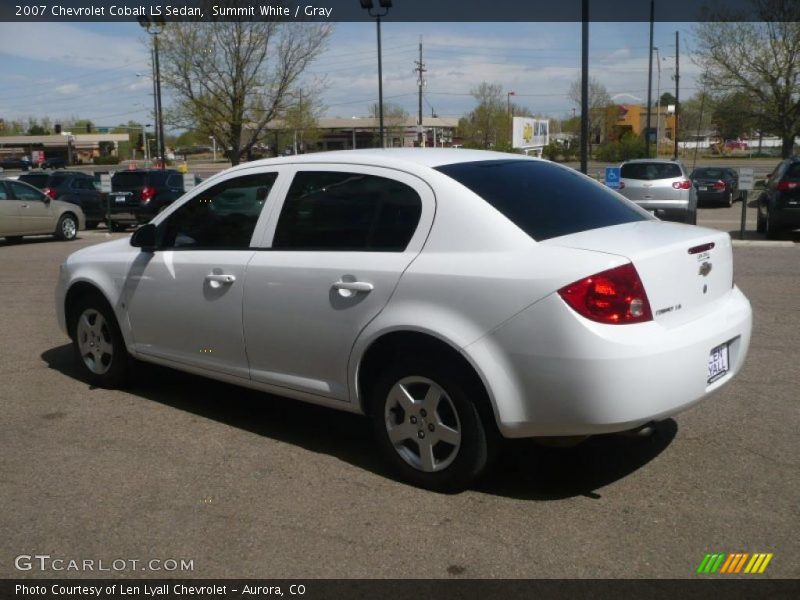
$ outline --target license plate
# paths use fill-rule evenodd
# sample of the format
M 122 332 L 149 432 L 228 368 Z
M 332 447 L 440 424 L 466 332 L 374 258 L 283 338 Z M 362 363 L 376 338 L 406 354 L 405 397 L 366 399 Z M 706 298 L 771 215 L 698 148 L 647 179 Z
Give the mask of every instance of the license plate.
M 114 196 L 114 198 L 115 202 L 119 203 L 123 203 L 126 201 L 126 197 L 124 196 Z
M 707 191 L 708 187 L 706 186 L 698 186 L 698 190 L 701 191 Z
M 710 354 L 708 361 L 707 372 L 707 382 L 712 383 L 726 374 L 729 369 L 729 346 L 727 343 L 713 349 Z

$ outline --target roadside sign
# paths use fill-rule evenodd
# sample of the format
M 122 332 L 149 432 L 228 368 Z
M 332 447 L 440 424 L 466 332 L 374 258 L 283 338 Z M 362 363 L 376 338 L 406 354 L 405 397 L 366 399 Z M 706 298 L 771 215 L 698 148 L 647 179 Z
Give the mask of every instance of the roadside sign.
M 183 173 L 183 183 L 184 191 L 188 191 L 194 187 L 195 187 L 195 175 L 192 173 Z
M 111 186 L 111 175 L 107 173 L 100 174 L 100 182 L 101 192 L 106 193 L 110 193 L 112 189 Z
M 754 190 L 754 172 L 753 168 L 738 168 L 739 176 L 739 190 Z
M 605 167 L 605 185 L 613 189 L 619 189 L 620 185 L 620 167 Z

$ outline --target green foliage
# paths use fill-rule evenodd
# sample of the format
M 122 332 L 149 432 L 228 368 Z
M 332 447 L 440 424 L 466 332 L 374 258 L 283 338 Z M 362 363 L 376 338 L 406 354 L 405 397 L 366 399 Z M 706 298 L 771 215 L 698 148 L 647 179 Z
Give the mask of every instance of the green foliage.
M 597 148 L 595 157 L 599 160 L 609 162 L 620 162 L 626 160 L 646 157 L 645 150 L 645 142 L 642 137 L 631 135 L 625 135 L 618 141 L 604 143 Z
M 118 156 L 107 155 L 105 156 L 97 156 L 93 158 L 93 164 L 98 165 L 114 165 L 119 164 L 120 160 Z

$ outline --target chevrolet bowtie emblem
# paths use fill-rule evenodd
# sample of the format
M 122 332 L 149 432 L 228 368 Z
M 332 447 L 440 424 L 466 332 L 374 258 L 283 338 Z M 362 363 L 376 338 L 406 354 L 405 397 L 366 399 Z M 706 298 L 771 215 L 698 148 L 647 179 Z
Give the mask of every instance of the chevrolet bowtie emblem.
M 700 267 L 699 270 L 699 275 L 706 277 L 711 271 L 712 269 L 712 264 L 709 262 L 703 262 Z

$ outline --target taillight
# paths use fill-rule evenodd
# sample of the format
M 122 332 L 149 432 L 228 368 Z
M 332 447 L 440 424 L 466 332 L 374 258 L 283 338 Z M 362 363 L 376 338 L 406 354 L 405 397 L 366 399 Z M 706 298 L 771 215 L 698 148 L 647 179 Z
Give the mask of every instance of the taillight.
M 797 189 L 800 185 L 800 183 L 795 181 L 780 181 L 777 186 L 777 191 L 789 191 Z
M 148 203 L 156 194 L 156 189 L 151 186 L 145 186 L 141 193 L 141 197 L 142 203 Z
M 653 317 L 648 299 L 639 275 L 632 263 L 623 265 L 580 280 L 561 288 L 558 292 L 568 305 L 580 315 L 597 322 L 609 324 L 630 324 L 651 321 Z
M 691 181 L 687 180 L 680 180 L 682 181 L 677 181 L 672 183 L 672 187 L 675 189 L 681 189 L 686 190 L 691 189 L 692 185 Z
M 716 190 L 720 190 L 725 189 L 725 183 L 722 181 L 716 181 L 712 186 L 712 188 Z
M 52 188 L 46 187 L 41 191 L 49 197 L 54 200 L 58 198 L 58 194 L 56 190 Z

